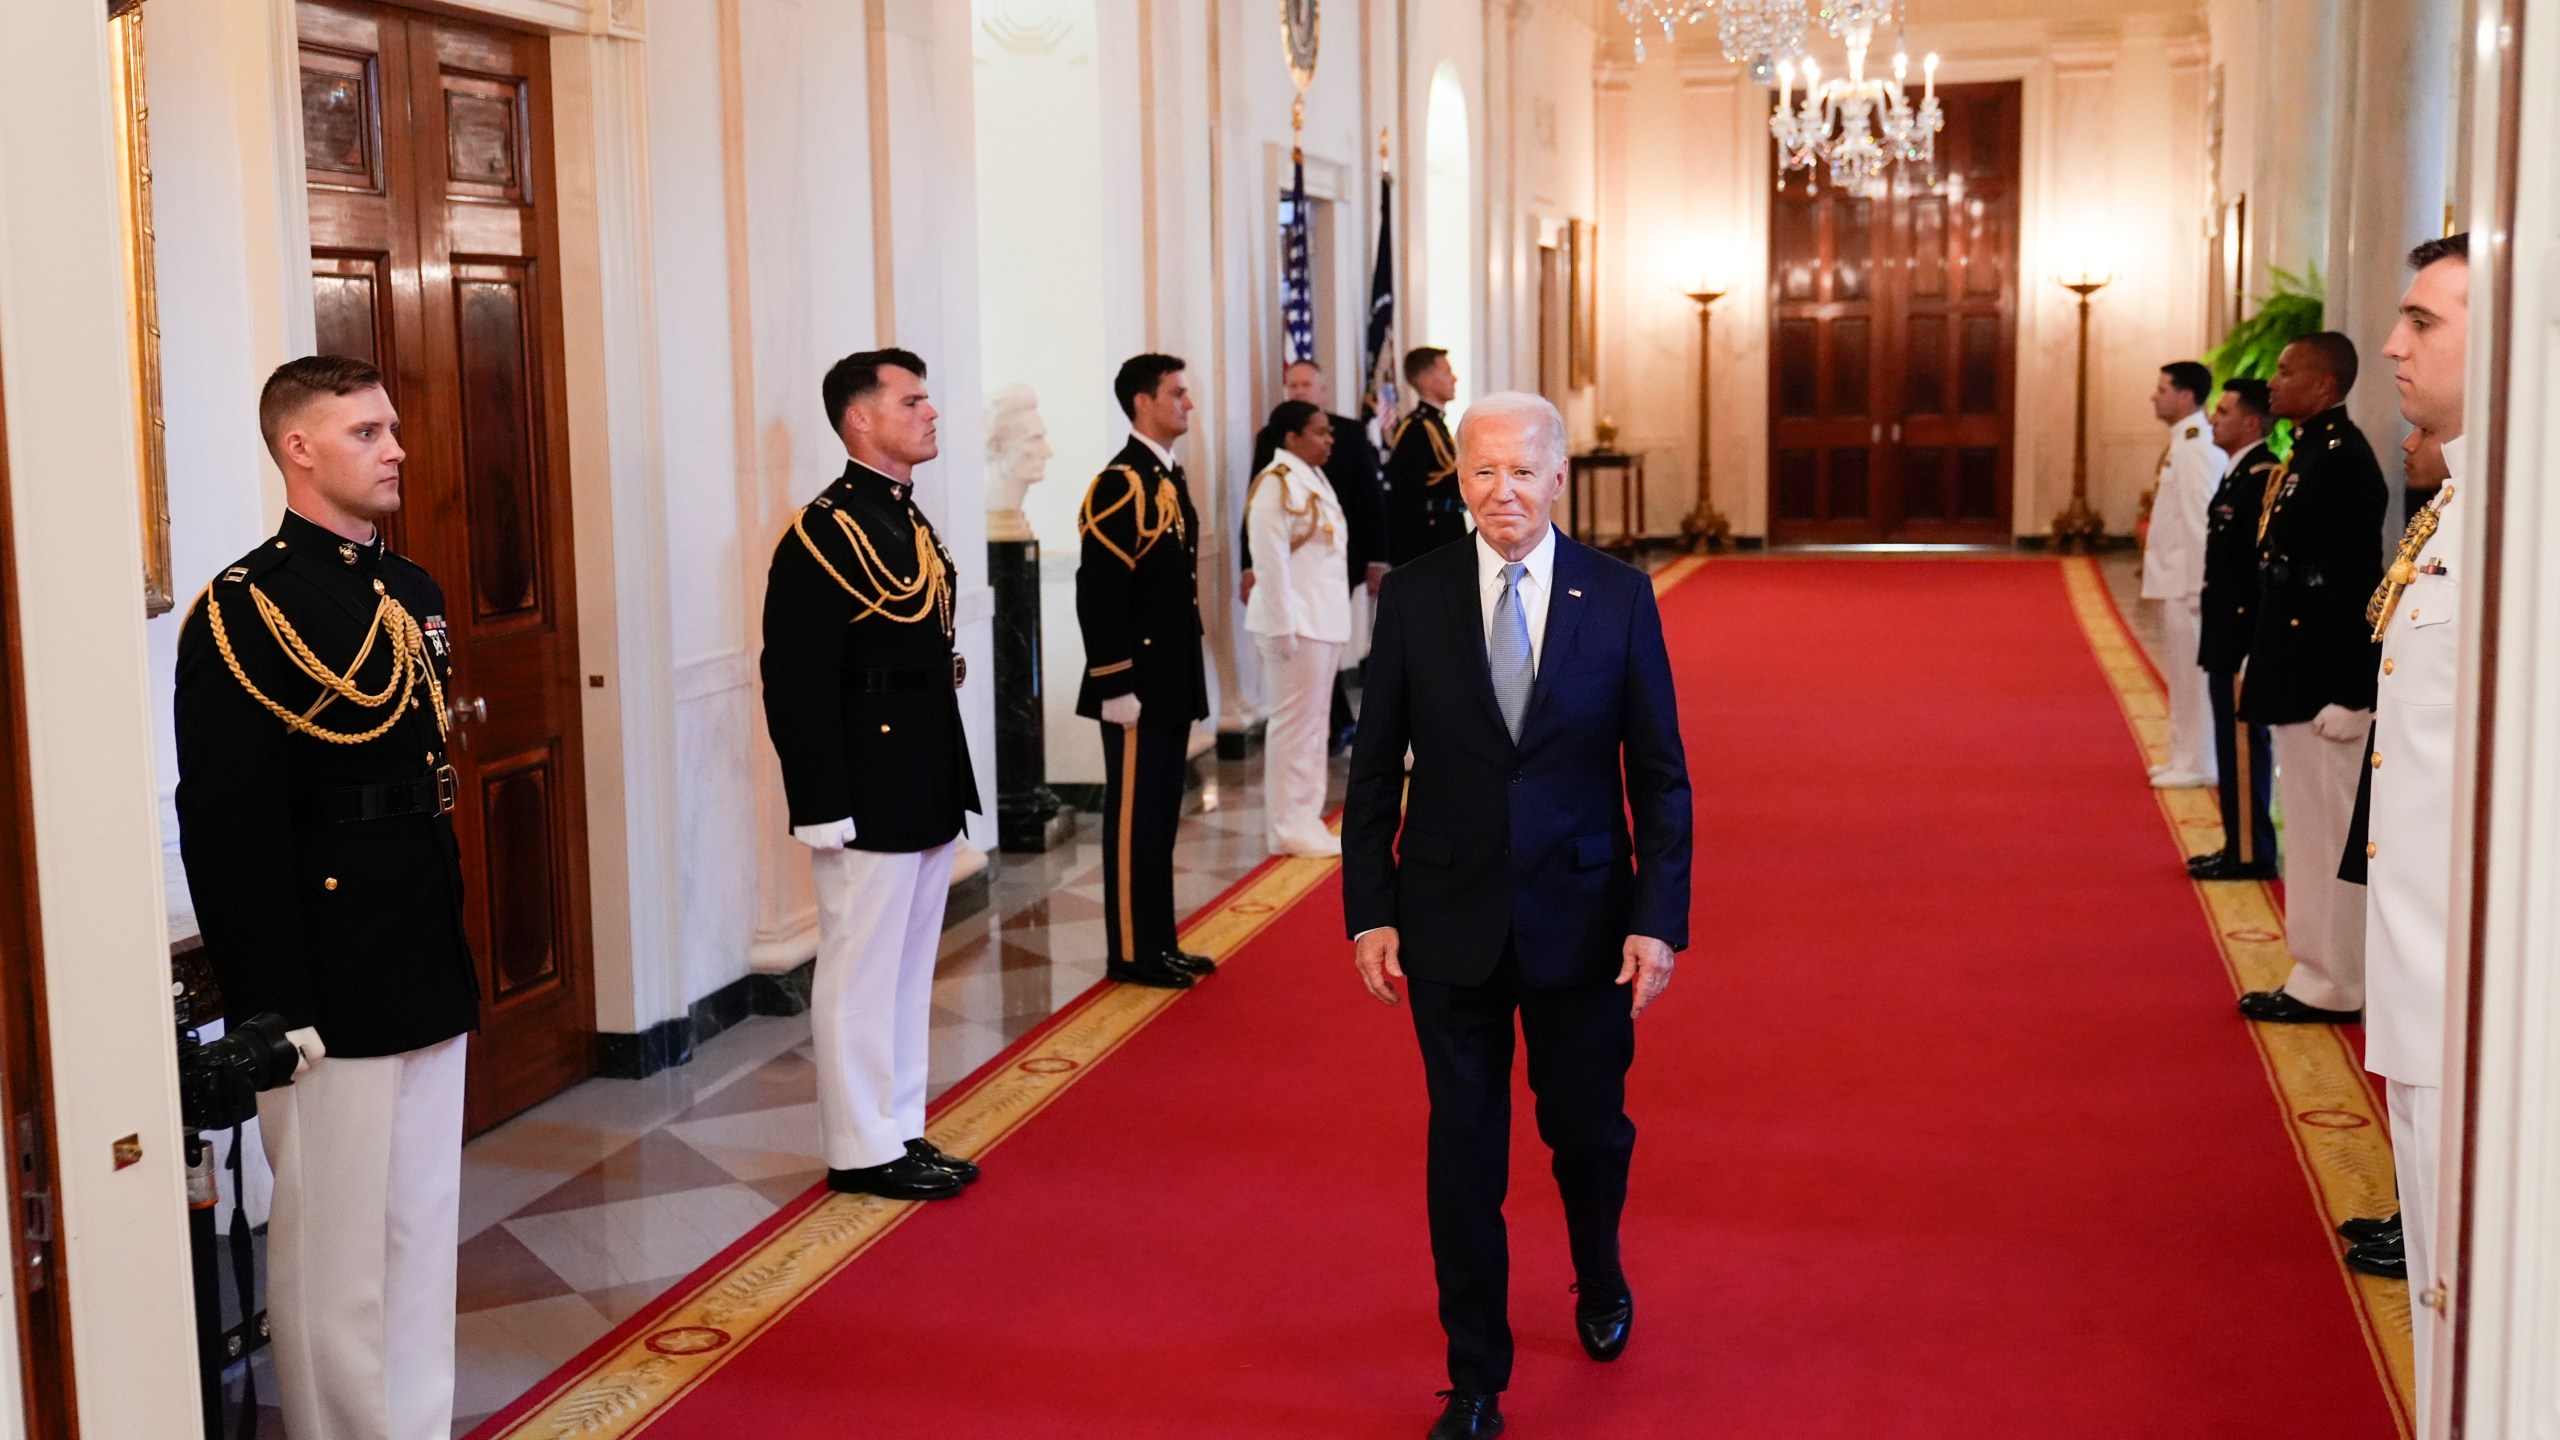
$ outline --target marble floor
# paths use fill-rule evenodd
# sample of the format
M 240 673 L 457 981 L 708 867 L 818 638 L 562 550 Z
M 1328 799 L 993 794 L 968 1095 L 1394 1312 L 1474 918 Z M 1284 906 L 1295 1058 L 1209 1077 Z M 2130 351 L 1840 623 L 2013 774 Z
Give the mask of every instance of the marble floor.
M 638 1081 L 591 1079 L 465 1146 L 457 1340 L 457 1436 L 519 1395 L 820 1178 L 814 1072 L 805 1017 L 754 1017 L 699 1045 L 693 1062 Z M 932 1093 L 939 1094 L 1102 977 L 1103 930 L 1098 817 L 1086 814 L 1078 837 L 1044 856 L 994 855 L 988 903 L 946 927 L 936 976 L 930 1063 Z M 1177 905 L 1185 914 L 1208 903 L 1265 859 L 1257 755 L 1239 763 L 1200 759 L 1207 781 L 1191 793 L 1175 856 Z M 1346 761 L 1333 762 L 1336 801 Z

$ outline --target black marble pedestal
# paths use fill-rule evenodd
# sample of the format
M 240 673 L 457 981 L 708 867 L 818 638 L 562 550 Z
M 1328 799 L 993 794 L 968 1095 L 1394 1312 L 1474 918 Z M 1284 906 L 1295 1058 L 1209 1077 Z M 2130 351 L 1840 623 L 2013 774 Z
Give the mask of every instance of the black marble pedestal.
M 989 578 L 994 601 L 993 652 L 995 675 L 995 759 L 999 844 L 1006 852 L 1037 853 L 1051 849 L 1074 833 L 1074 814 L 1046 784 L 1040 564 L 1038 540 L 989 540 Z

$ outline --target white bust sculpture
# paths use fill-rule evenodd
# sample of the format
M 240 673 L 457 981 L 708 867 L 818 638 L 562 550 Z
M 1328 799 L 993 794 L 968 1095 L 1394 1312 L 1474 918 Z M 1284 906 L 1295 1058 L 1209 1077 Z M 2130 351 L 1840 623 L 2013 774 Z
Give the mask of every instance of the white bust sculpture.
M 1033 534 L 1020 508 L 1027 489 L 1044 478 L 1046 464 L 1053 456 L 1034 390 L 1018 382 L 998 390 L 988 401 L 986 435 L 988 534 L 990 540 L 1026 540 Z

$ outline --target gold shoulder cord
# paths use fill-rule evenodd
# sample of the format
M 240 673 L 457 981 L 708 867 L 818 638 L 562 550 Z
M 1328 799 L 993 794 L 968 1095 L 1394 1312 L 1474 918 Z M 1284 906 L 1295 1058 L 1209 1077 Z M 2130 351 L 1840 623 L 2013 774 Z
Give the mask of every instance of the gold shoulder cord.
M 1179 505 L 1171 477 L 1164 478 L 1157 493 L 1155 518 L 1150 522 L 1142 502 L 1143 480 L 1130 466 L 1116 465 L 1107 468 L 1103 475 L 1119 474 L 1128 480 L 1127 493 L 1097 512 L 1094 501 L 1101 488 L 1101 477 L 1089 489 L 1079 516 L 1079 534 L 1093 537 L 1131 570 L 1168 530 L 1182 531 Z M 1136 507 L 1132 522 L 1133 540 L 1131 548 L 1122 549 L 1101 526 L 1102 522 L 1125 508 Z
M 1318 496 L 1312 491 L 1307 492 L 1302 503 L 1292 504 L 1288 499 L 1284 464 L 1276 462 L 1257 475 L 1248 492 L 1246 506 L 1248 513 L 1255 498 L 1266 479 L 1281 484 L 1281 509 L 1288 522 L 1288 532 L 1292 550 L 1302 547 L 1312 539 L 1320 524 Z M 1333 532 L 1330 524 L 1323 524 L 1323 530 L 1329 539 Z
M 946 635 L 953 632 L 951 584 L 946 563 L 926 526 L 915 527 L 916 569 L 913 578 L 899 578 L 872 544 L 866 533 L 841 511 L 829 511 L 851 545 L 856 562 L 872 588 L 868 596 L 831 563 L 805 530 L 806 511 L 794 519 L 793 529 L 812 558 L 861 607 L 852 618 L 853 623 L 877 614 L 895 623 L 912 624 L 937 615 Z M 911 609 L 903 612 L 891 608 L 913 602 Z
M 209 590 L 203 597 L 212 636 L 227 668 L 246 693 L 295 732 L 327 743 L 352 746 L 367 743 L 384 735 L 416 704 L 419 681 L 425 684 L 441 738 L 449 738 L 449 721 L 441 686 L 429 659 L 422 629 L 412 614 L 389 595 L 382 596 L 363 646 L 345 674 L 332 669 L 314 653 L 276 604 L 254 584 L 247 587 L 263 624 L 295 667 L 322 687 L 322 698 L 308 712 L 295 713 L 260 690 L 249 678 L 229 638 L 221 604 Z M 341 699 L 368 712 L 390 704 L 392 712 L 371 729 L 360 732 L 335 731 L 319 725 L 309 718 L 331 701 Z M 356 687 L 352 677 L 371 653 L 377 640 L 387 635 L 391 648 L 391 673 L 384 689 L 370 695 Z
M 2371 638 L 2378 643 L 2383 639 L 2402 594 L 2417 576 L 2416 558 L 2439 528 L 2441 506 L 2452 497 L 2453 485 L 2445 483 L 2435 498 L 2410 519 L 2396 557 L 2366 608 L 2365 617 L 2372 627 Z
M 1436 485 L 1451 479 L 1455 473 L 1457 460 L 1452 443 L 1442 426 L 1425 424 L 1426 436 L 1434 453 L 1436 467 L 1427 478 L 1426 483 Z
M 2272 468 L 2263 492 L 2255 539 L 2260 543 L 2264 541 L 2283 486 L 2289 475 L 2290 456 Z

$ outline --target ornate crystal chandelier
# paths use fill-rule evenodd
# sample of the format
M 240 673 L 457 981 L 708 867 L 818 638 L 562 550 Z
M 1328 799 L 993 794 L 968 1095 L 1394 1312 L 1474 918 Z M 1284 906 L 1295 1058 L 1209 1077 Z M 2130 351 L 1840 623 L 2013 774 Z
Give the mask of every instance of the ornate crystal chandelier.
M 1747 66 L 1754 81 L 1767 84 L 1776 64 L 1802 57 L 1808 22 L 1808 0 L 1618 0 L 1618 9 L 1634 29 L 1636 60 L 1644 60 L 1647 32 L 1658 29 L 1666 45 L 1673 41 L 1677 25 L 1699 25 L 1715 13 L 1722 52 L 1726 61 Z
M 1791 100 L 1797 65 L 1783 60 L 1778 64 L 1779 100 L 1769 125 L 1777 144 L 1780 184 L 1790 170 L 1805 170 L 1810 193 L 1815 165 L 1827 167 L 1832 183 L 1848 195 L 1880 199 L 1888 193 L 1887 164 L 1930 163 L 1944 118 L 1934 94 L 1935 52 L 1923 58 L 1924 94 L 1915 110 L 1906 83 L 1910 57 L 1897 40 L 1890 81 L 1868 77 L 1864 66 L 1876 25 L 1888 20 L 1900 23 L 1905 0 L 1822 0 L 1819 14 L 1829 32 L 1844 42 L 1848 52 L 1847 76 L 1823 81 L 1818 64 L 1808 56 L 1800 65 L 1807 90 L 1799 108 Z

